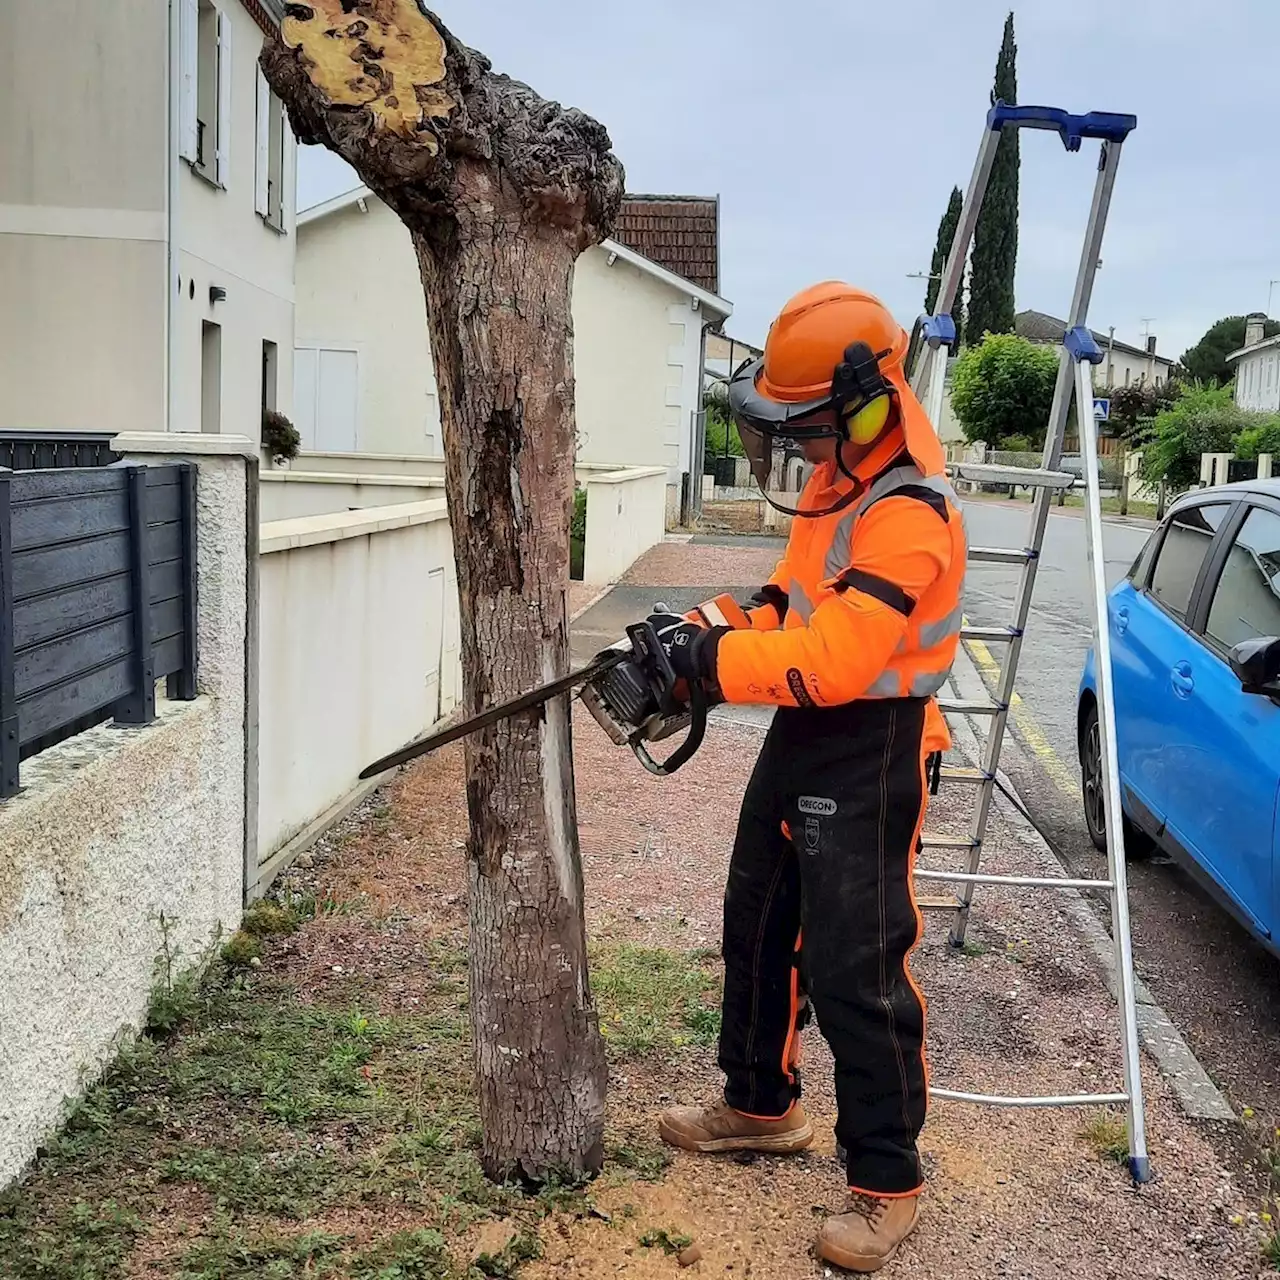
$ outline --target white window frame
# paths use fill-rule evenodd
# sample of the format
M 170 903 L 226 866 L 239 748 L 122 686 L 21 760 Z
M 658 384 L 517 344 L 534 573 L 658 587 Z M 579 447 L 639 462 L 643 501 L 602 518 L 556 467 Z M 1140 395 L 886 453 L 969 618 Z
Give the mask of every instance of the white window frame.
M 293 136 L 284 105 L 271 89 L 262 72 L 258 67 L 256 93 L 255 209 L 269 228 L 282 234 L 287 233 L 287 212 L 291 199 L 288 180 Z
M 232 54 L 232 19 L 230 14 L 208 0 L 180 0 L 179 23 L 179 154 L 197 176 L 222 189 L 229 187 L 231 170 Z M 201 75 L 201 14 L 212 12 L 216 34 L 213 54 L 212 119 L 205 122 L 206 133 L 213 132 L 205 148 L 201 147 L 200 133 Z

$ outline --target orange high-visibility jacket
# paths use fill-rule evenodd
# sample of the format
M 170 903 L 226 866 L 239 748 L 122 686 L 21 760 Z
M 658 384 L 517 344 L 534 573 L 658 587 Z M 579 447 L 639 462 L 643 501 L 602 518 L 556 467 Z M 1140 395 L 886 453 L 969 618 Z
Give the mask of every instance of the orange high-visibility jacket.
M 953 665 L 960 634 L 967 549 L 960 504 L 946 478 L 943 450 L 921 406 L 905 385 L 898 385 L 899 426 L 854 469 L 861 495 L 849 506 L 825 516 L 794 519 L 787 550 L 769 583 L 786 594 L 786 606 L 767 604 L 751 612 L 752 627 L 722 636 L 716 655 L 716 679 L 727 702 L 801 706 L 835 706 L 867 698 L 934 697 Z M 855 486 L 831 463 L 817 468 L 800 499 L 800 510 L 824 510 Z M 930 703 L 925 740 L 931 750 L 944 750 L 950 739 L 935 702 Z

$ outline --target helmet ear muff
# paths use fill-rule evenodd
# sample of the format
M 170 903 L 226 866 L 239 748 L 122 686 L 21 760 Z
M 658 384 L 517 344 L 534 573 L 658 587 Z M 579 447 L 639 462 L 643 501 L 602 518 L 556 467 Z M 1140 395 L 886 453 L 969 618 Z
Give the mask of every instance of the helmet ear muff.
M 892 406 L 891 397 L 887 393 L 878 397 L 870 404 L 846 420 L 846 427 L 851 442 L 858 445 L 872 444 L 884 430 L 888 422 Z
M 832 385 L 832 400 L 839 408 L 851 443 L 862 445 L 872 443 L 881 433 L 887 424 L 892 406 L 892 388 L 880 370 L 878 358 L 866 342 L 858 342 L 849 346 L 844 353 L 844 358 L 834 371 Z

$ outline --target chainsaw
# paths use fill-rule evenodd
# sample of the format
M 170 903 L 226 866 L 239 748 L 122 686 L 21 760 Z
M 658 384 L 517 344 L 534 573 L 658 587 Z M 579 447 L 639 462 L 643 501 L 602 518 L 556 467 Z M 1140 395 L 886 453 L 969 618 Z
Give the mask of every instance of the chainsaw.
M 538 708 L 554 698 L 580 687 L 579 695 L 585 707 L 617 746 L 629 746 L 645 769 L 656 776 L 670 776 L 690 760 L 703 743 L 711 699 L 698 681 L 689 686 L 679 681 L 652 623 L 645 621 L 628 627 L 625 639 L 600 653 L 586 666 L 523 695 L 417 741 L 371 764 L 359 776 L 367 780 L 509 718 Z M 731 619 L 745 624 L 745 614 L 726 596 L 703 605 L 694 612 L 709 625 L 721 625 Z M 687 731 L 684 741 L 666 759 L 656 760 L 648 746 Z M 655 613 L 671 612 L 661 603 L 654 608 Z

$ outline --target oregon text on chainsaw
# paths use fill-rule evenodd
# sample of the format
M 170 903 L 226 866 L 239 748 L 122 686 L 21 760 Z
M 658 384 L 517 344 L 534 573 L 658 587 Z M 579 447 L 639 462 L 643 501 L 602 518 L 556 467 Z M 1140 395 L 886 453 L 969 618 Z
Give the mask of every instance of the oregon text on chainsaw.
M 711 698 L 699 682 L 689 686 L 679 681 L 651 621 L 629 626 L 626 639 L 606 650 L 585 667 L 409 745 L 371 764 L 359 776 L 367 780 L 508 718 L 535 709 L 581 685 L 581 701 L 615 744 L 629 746 L 646 769 L 657 776 L 669 776 L 689 761 L 703 743 Z M 687 736 L 678 748 L 664 760 L 656 760 L 647 747 L 687 730 Z M 718 602 L 700 606 L 697 615 L 710 609 L 719 621 Z M 669 612 L 664 605 L 655 605 L 655 613 Z

